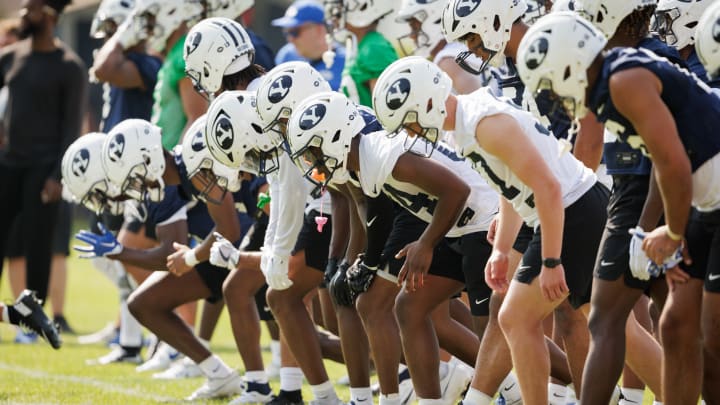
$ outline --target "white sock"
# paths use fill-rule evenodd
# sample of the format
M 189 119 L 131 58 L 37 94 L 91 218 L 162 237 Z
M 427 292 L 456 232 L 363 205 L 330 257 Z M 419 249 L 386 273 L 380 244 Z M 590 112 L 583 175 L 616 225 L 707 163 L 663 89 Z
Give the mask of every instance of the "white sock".
M 463 404 L 468 405 L 490 405 L 492 402 L 492 398 L 484 393 L 474 388 L 470 387 L 466 393 L 465 397 L 463 399 Z
M 259 383 L 264 384 L 268 383 L 268 381 L 266 373 L 263 369 L 258 371 L 246 371 L 245 376 L 246 381 L 251 381 Z
M 511 371 L 506 377 L 503 381 L 500 386 L 500 391 L 499 391 L 508 403 L 512 403 L 521 400 L 521 393 L 519 384 L 515 373 Z
M 10 323 L 9 319 L 9 315 L 8 306 L 3 304 L 2 317 L 0 320 L 0 322 L 8 323 L 8 324 Z
M 329 380 L 317 385 L 311 385 L 311 390 L 316 400 L 327 400 L 333 398 L 338 398 L 335 392 L 334 387 Z
M 448 362 L 440 361 L 439 366 L 439 380 L 443 380 L 446 376 L 449 370 L 449 366 Z
M 369 387 L 354 388 L 352 386 L 350 389 L 351 400 L 355 405 L 362 404 L 372 404 L 373 401 L 372 396 L 372 389 Z
M 289 392 L 294 391 L 301 390 L 303 382 L 304 376 L 300 368 L 298 367 L 282 367 L 280 370 L 280 376 L 281 390 Z
M 379 397 L 379 405 L 401 405 L 399 394 L 400 393 L 394 393 L 392 394 L 380 394 Z
M 212 355 L 200 362 L 198 365 L 207 378 L 224 378 L 228 376 L 232 371 L 217 355 Z
M 130 347 L 142 347 L 142 326 L 134 317 L 130 312 L 127 305 L 127 301 L 123 300 L 120 307 L 120 331 L 119 342 L 121 346 Z
M 567 386 L 551 383 L 549 383 L 548 388 L 548 400 L 550 405 L 565 405 L 565 401 L 567 392 Z
M 663 405 L 663 403 L 659 401 L 653 401 L 653 405 Z M 701 405 L 706 405 L 705 401 L 703 399 L 701 402 Z
M 207 349 L 209 350 L 210 348 L 210 341 L 202 338 L 198 337 L 198 339 L 203 346 Z
M 428 399 L 418 398 L 418 404 L 421 405 L 443 405 L 444 403 L 443 399 Z
M 281 357 L 280 353 L 281 349 L 281 345 L 280 341 L 276 340 L 271 340 L 270 345 L 272 364 L 279 365 L 281 364 Z
M 644 390 L 642 389 L 624 388 L 624 386 L 621 390 L 623 398 L 619 401 L 618 405 L 622 405 L 641 404 L 643 403 L 644 394 Z

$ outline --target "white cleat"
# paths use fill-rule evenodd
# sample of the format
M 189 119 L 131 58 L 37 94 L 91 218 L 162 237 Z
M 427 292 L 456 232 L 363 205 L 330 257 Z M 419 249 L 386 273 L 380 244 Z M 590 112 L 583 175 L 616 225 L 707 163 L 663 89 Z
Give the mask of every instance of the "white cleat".
M 413 384 L 409 373 L 409 369 L 405 368 L 403 371 L 398 374 L 399 382 L 399 397 L 402 405 L 407 405 L 412 404 L 416 402 L 416 396 L 414 390 Z
M 157 379 L 163 379 L 167 380 L 180 379 L 194 378 L 203 376 L 203 373 L 197 364 L 189 358 L 186 357 L 177 361 L 168 369 L 162 372 L 153 374 L 152 378 Z
M 163 342 L 155 352 L 153 356 L 144 363 L 136 368 L 136 372 L 156 371 L 160 372 L 169 368 L 172 362 L 180 358 L 181 354 L 176 350 L 167 344 Z
M 233 370 L 228 376 L 221 378 L 208 378 L 205 383 L 188 397 L 186 399 L 189 401 L 226 397 L 241 394 L 244 390 L 245 385 L 243 379 Z
M 444 378 L 440 381 L 440 385 L 442 398 L 446 403 L 456 403 L 471 382 L 473 376 L 472 372 L 456 363 L 447 364 L 448 368 L 447 373 Z
M 247 381 L 243 392 L 237 397 L 232 400 L 228 405 L 255 404 L 265 404 L 273 400 L 274 396 L 268 383 L 260 383 L 252 381 Z

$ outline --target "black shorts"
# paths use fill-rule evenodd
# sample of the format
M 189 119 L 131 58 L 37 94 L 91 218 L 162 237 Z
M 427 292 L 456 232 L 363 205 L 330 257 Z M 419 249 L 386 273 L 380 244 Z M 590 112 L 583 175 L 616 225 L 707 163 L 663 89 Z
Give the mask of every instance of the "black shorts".
M 256 220 L 251 229 L 246 236 L 247 240 L 247 244 L 242 247 L 244 251 L 252 252 L 253 251 L 260 251 L 264 243 L 264 240 L 268 224 L 268 217 L 266 214 L 262 213 Z
M 324 215 L 328 220 L 324 226 L 322 232 L 318 232 L 315 218 L 321 214 L 316 210 L 311 210 L 309 213 L 305 214 L 303 224 L 292 252 L 292 256 L 301 251 L 305 251 L 305 262 L 308 267 L 324 272 L 327 265 L 332 229 L 332 218 L 328 215 Z
M 679 266 L 692 277 L 704 280 L 704 289 L 709 292 L 716 293 L 720 293 L 720 210 L 704 213 L 698 211 L 693 209 L 685 234 L 688 248 L 688 252 L 692 260 L 692 265 L 686 265 L 682 262 Z
M 456 252 L 462 255 L 462 268 L 464 276 L 466 289 L 470 303 L 470 307 L 472 315 L 477 316 L 485 316 L 489 315 L 489 301 L 492 291 L 485 281 L 484 272 L 486 263 L 492 252 L 492 247 L 487 240 L 487 232 L 476 232 L 457 238 L 447 238 L 450 247 Z
M 264 284 L 258 291 L 255 295 L 255 301 L 256 305 L 259 315 L 260 321 L 267 321 L 274 320 L 272 313 L 266 300 L 266 296 L 268 285 Z
M 205 299 L 211 303 L 215 303 L 223 298 L 222 286 L 229 272 L 227 269 L 211 265 L 208 261 L 196 264 L 195 269 L 211 292 L 211 295 Z
M 629 266 L 629 246 L 632 236 L 628 231 L 637 225 L 647 196 L 649 185 L 649 176 L 642 176 L 629 175 L 625 176 L 613 176 L 613 190 L 610 196 L 608 206 L 608 217 L 595 266 L 595 277 L 608 281 L 613 281 L 622 276 L 627 287 L 644 290 L 651 284 L 649 280 L 641 280 L 634 277 Z
M 417 241 L 424 231 L 428 224 L 403 209 L 395 217 L 393 224 L 393 228 L 384 247 L 381 257 L 380 268 L 384 268 L 387 264 L 387 272 L 392 276 L 397 277 L 404 263 L 404 258 L 400 259 L 395 258 L 396 253 L 408 244 L 412 242 Z M 462 256 L 451 248 L 446 237 L 436 247 L 433 254 L 433 259 L 429 270 L 429 274 L 452 279 L 464 283 L 465 281 L 462 269 Z
M 565 277 L 570 293 L 568 300 L 574 308 L 578 308 L 582 305 L 590 301 L 593 269 L 598 248 L 606 221 L 606 212 L 609 190 L 597 182 L 593 187 L 574 203 L 565 209 L 562 250 L 561 259 L 563 263 Z M 515 274 L 515 280 L 529 285 L 540 273 L 542 265 L 541 240 L 541 229 L 538 227 L 523 257 L 520 265 Z
M 63 200 L 58 203 L 58 213 L 52 240 L 52 254 L 69 256 L 69 247 L 71 227 L 73 214 L 73 208 L 71 204 Z M 9 258 L 16 258 L 23 257 L 31 252 L 26 253 L 23 244 L 23 239 L 21 234 L 22 218 L 22 212 L 14 221 L 6 243 L 5 252 L 5 256 Z
M 534 229 L 523 222 L 523 223 L 514 242 L 513 246 L 513 250 L 518 251 L 516 252 L 524 253 L 527 249 L 531 240 L 532 240 L 534 233 Z

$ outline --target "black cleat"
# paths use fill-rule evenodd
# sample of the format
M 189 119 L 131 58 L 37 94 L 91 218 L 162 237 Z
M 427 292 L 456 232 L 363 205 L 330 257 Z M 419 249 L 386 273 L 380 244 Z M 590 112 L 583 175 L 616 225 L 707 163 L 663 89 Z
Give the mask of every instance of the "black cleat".
M 289 392 L 281 390 L 277 396 L 276 396 L 269 402 L 265 405 L 303 405 L 305 404 L 302 399 L 302 395 L 301 391 L 293 391 Z
M 74 335 L 76 334 L 74 330 L 69 324 L 66 319 L 63 315 L 56 315 L 55 314 L 53 323 L 55 324 L 60 333 L 65 334 Z
M 17 324 L 22 327 L 33 331 L 50 343 L 54 349 L 60 349 L 62 342 L 57 329 L 49 319 L 44 312 L 39 301 L 35 296 L 35 292 L 26 289 L 20 295 L 13 306 L 20 316 Z

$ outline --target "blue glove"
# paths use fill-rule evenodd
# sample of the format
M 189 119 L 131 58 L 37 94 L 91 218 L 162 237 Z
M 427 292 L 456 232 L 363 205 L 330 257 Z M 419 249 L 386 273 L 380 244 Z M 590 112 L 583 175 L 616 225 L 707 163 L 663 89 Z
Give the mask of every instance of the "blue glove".
M 72 246 L 75 250 L 81 253 L 80 258 L 86 258 L 105 257 L 120 254 L 123 249 L 123 245 L 118 242 L 114 235 L 103 226 L 102 223 L 98 223 L 98 227 L 101 233 L 99 235 L 89 231 L 83 230 L 76 234 L 75 238 L 90 245 L 88 246 Z

